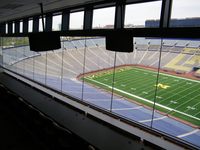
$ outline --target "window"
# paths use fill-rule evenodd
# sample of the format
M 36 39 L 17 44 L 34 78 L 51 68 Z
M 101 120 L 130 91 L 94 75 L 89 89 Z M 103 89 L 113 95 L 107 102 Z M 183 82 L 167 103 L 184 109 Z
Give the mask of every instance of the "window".
M 82 37 L 62 37 L 62 49 L 53 51 L 43 52 L 37 53 L 30 51 L 28 47 L 24 45 L 29 40 L 22 38 L 10 38 L 4 38 L 3 46 L 7 49 L 3 51 L 3 62 L 5 67 L 43 84 L 65 94 L 75 97 L 78 100 L 97 106 L 97 107 L 111 112 L 119 117 L 126 118 L 130 121 L 136 121 L 140 123 L 191 143 L 200 147 L 199 140 L 199 131 L 196 127 L 200 127 L 200 96 L 199 92 L 200 88 L 200 66 L 199 51 L 200 39 L 188 39 L 178 38 L 170 39 L 139 37 L 133 37 L 134 49 L 131 53 L 119 52 L 115 52 L 106 50 L 105 37 L 86 38 Z
M 7 35 L 8 31 L 8 24 L 6 22 L 5 28 L 5 32 Z
M 28 21 L 28 32 L 32 32 L 33 30 L 33 20 L 32 19 Z
M 74 98 L 78 101 L 82 101 L 97 108 L 117 116 L 121 122 L 126 119 L 130 122 L 137 122 L 155 130 L 173 137 L 172 139 L 178 138 L 186 142 L 200 147 L 200 93 L 200 39 L 195 39 L 176 36 L 179 38 L 162 38 L 162 33 L 156 37 L 145 37 L 146 33 L 142 32 L 143 37 L 133 37 L 130 41 L 134 43 L 134 50 L 131 53 L 107 51 L 106 46 L 106 37 L 70 37 L 62 36 L 61 49 L 37 53 L 29 50 L 28 42 L 28 38 L 10 38 L 5 38 L 2 44 L 3 63 L 6 68 L 32 79 L 37 82 Z M 126 5 L 125 20 L 125 28 L 144 28 L 148 27 L 152 28 L 159 27 L 161 8 L 161 1 L 153 1 Z M 200 16 L 199 11 L 196 7 L 200 8 L 198 0 L 192 0 L 189 2 L 185 0 L 174 0 L 170 25 L 175 27 L 186 26 L 184 23 L 179 24 L 175 24 L 173 20 L 177 20 L 183 22 L 189 19 L 196 19 Z M 93 29 L 104 28 L 114 28 L 115 7 L 106 7 L 108 8 L 94 9 L 92 27 Z M 83 29 L 84 11 L 70 13 L 70 30 Z M 61 29 L 62 15 L 54 15 L 52 23 L 52 30 L 56 31 Z M 32 32 L 33 21 L 29 19 L 29 32 Z M 39 21 L 39 31 L 43 31 L 42 26 L 42 18 Z M 23 32 L 23 22 L 20 22 L 20 32 Z M 8 24 L 6 24 L 6 32 L 8 32 Z M 2 59 L 0 56 L 0 65 Z M 191 10 L 190 12 L 185 10 Z
M 12 28 L 12 33 L 15 33 L 15 23 L 13 21 Z
M 24 32 L 23 31 L 23 21 L 20 21 L 20 33 Z
M 82 11 L 80 12 L 78 12 L 70 13 L 70 23 L 69 28 L 70 30 L 74 30 L 83 29 L 83 24 L 84 16 L 84 12 Z
M 172 10 L 171 17 L 170 26 L 173 27 L 200 27 L 200 1 L 198 0 L 173 0 Z
M 101 28 L 114 28 L 114 24 L 115 12 L 115 7 L 107 7 L 109 8 L 94 9 L 93 14 L 93 21 L 92 28 L 96 29 Z
M 62 15 L 55 15 L 57 16 L 53 16 L 53 20 L 52 29 L 54 31 L 60 31 L 61 29 Z
M 161 1 L 157 1 L 153 2 L 149 2 L 136 4 L 132 4 L 126 5 L 125 18 L 125 25 L 124 23 L 125 28 L 137 28 L 154 27 L 159 27 L 161 10 Z
M 40 18 L 39 21 L 39 32 L 42 32 L 43 31 L 42 18 Z M 46 18 L 44 18 L 44 27 L 45 29 Z

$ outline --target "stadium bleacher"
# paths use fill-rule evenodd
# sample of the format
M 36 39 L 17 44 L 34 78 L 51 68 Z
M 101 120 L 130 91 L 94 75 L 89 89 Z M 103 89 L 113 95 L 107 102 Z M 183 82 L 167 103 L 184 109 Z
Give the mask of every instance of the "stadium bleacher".
M 44 74 L 45 70 L 46 57 L 47 57 L 47 65 L 48 74 L 54 76 L 60 76 L 61 70 L 62 60 L 62 56 L 63 58 L 63 74 L 69 77 L 75 77 L 83 72 L 84 50 L 85 49 L 84 45 L 86 44 L 86 61 L 85 72 L 88 72 L 106 68 L 112 67 L 114 62 L 114 53 L 106 50 L 105 47 L 105 38 L 87 38 L 86 43 L 84 39 L 67 41 L 62 41 L 62 49 L 58 50 L 49 52 L 48 51 L 47 56 L 45 52 L 37 53 L 30 51 L 28 46 L 24 46 L 22 51 L 21 47 L 12 48 L 8 48 L 3 50 L 4 56 L 4 64 L 15 66 L 26 70 L 31 72 L 33 71 L 32 66 L 34 61 L 35 72 L 36 70 L 40 74 Z M 194 56 L 199 55 L 199 48 L 194 46 L 199 46 L 199 41 L 165 39 L 162 41 L 163 45 L 162 44 L 161 68 L 172 71 L 171 70 L 184 73 L 190 72 L 192 69 L 192 67 L 199 65 L 199 61 L 194 61 L 196 57 Z M 133 52 L 128 54 L 124 53 L 117 53 L 117 58 L 116 65 L 133 64 L 139 64 L 143 65 L 158 68 L 158 59 L 159 53 L 161 46 L 161 39 L 139 38 L 135 38 L 133 43 L 135 43 Z M 63 56 L 62 50 L 63 49 L 65 50 Z M 72 67 L 76 65 L 76 68 Z M 16 56 L 16 51 L 18 52 Z M 22 65 L 25 63 L 27 65 Z
M 94 39 L 87 39 L 86 43 L 87 47 L 84 47 L 85 40 L 64 41 L 62 44 L 62 49 L 47 52 L 35 53 L 27 50 L 28 60 L 22 52 L 21 54 L 16 56 L 14 49 L 4 50 L 4 63 L 8 64 L 7 68 L 16 71 L 16 72 L 57 90 L 80 99 L 82 99 L 93 105 L 109 110 L 110 108 L 110 94 L 104 90 L 85 84 L 83 90 L 82 81 L 77 79 L 78 75 L 85 73 L 113 67 L 115 53 L 111 51 L 107 51 L 105 48 L 105 38 L 96 38 Z M 194 67 L 200 66 L 200 51 L 198 47 L 191 48 L 184 42 L 177 44 L 178 40 L 172 42 L 172 40 L 164 40 L 165 45 L 160 48 L 161 41 L 157 39 L 150 40 L 152 39 L 139 38 L 139 40 L 135 39 L 134 41 L 136 44 L 132 53 L 117 53 L 116 61 L 116 65 L 139 65 L 157 68 L 159 63 L 159 55 L 161 49 L 161 68 L 168 71 L 174 71 L 178 73 L 190 73 Z M 113 112 L 148 125 L 149 121 L 143 122 L 151 118 L 151 113 L 145 111 L 151 111 L 141 106 L 135 106 L 136 104 L 127 101 L 121 96 L 114 96 L 113 107 Z M 171 127 L 165 127 L 169 117 L 165 116 L 160 116 L 161 114 L 157 113 L 156 118 L 164 118 L 156 121 L 158 124 L 166 124 L 161 127 L 159 125 L 157 128 L 162 131 L 166 131 L 175 136 L 185 133 L 185 129 L 181 131 L 179 126 L 176 130 L 181 132 L 177 133 L 171 130 Z M 129 108 L 131 106 L 138 109 L 119 111 L 118 109 L 122 107 Z M 200 69 L 193 73 L 195 77 L 200 77 Z M 173 121 L 169 121 L 169 126 L 173 126 Z M 85 68 L 84 65 L 84 52 L 85 54 Z M 175 121 L 175 126 L 180 122 Z M 123 105 L 127 103 L 127 107 Z M 187 132 L 190 132 L 190 128 Z

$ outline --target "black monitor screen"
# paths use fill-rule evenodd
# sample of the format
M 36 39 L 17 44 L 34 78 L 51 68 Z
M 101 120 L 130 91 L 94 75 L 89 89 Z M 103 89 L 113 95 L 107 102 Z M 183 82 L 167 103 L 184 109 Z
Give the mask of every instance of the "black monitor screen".
M 37 33 L 33 33 L 29 34 L 29 38 L 30 50 L 39 52 L 40 51 L 47 51 L 52 50 L 59 49 L 61 48 L 60 37 L 59 33 L 55 32 L 41 32 Z

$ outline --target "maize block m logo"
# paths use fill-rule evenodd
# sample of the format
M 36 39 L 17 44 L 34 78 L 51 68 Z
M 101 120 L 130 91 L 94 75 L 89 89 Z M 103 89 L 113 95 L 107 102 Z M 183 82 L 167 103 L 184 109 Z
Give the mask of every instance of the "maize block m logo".
M 157 86 L 159 88 L 166 89 L 170 87 L 170 86 L 159 83 L 156 85 L 154 86 Z

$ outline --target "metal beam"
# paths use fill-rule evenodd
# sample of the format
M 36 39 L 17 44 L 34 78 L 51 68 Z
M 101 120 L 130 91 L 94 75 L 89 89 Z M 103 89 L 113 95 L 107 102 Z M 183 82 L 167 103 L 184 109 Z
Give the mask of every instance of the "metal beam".
M 28 33 L 28 18 L 24 18 L 26 19 L 23 19 L 23 33 Z
M 39 16 L 34 16 L 33 19 L 33 32 L 39 32 Z
M 84 26 L 83 28 L 84 30 L 88 30 L 92 29 L 92 25 L 93 15 L 93 7 L 91 6 L 89 6 L 85 8 L 84 17 Z
M 20 23 L 21 22 L 17 21 L 15 23 L 15 32 L 16 34 L 20 32 Z
M 46 24 L 45 31 L 52 31 L 52 13 L 50 13 L 46 15 L 46 21 L 45 26 Z
M 6 26 L 6 24 L 5 23 L 1 23 L 0 26 L 0 34 L 5 34 Z
M 71 13 L 67 10 L 66 10 L 62 12 L 62 19 L 61 30 L 64 31 L 65 31 L 69 30 L 69 13 Z
M 160 28 L 165 28 L 169 27 L 171 14 L 172 0 L 163 0 L 162 3 L 161 15 L 160 20 Z
M 129 34 L 132 34 L 133 37 L 148 37 L 167 38 L 196 38 L 200 39 L 200 29 L 199 27 L 195 28 L 191 27 L 184 27 L 182 28 L 142 28 L 124 29 L 120 29 L 121 31 L 126 32 Z M 61 35 L 59 36 L 105 36 L 112 33 L 112 32 L 116 30 L 112 29 L 93 29 L 91 30 L 77 30 L 59 31 L 51 31 L 53 32 L 57 32 Z M 28 36 L 28 33 L 21 33 L 19 34 L 0 34 L 0 36 L 5 37 L 24 37 Z
M 115 26 L 114 24 L 115 28 L 116 29 L 122 29 L 124 27 L 124 23 L 125 11 L 125 1 L 123 0 L 119 0 L 119 2 L 118 0 L 116 4 L 115 19 Z
M 12 34 L 12 23 L 14 22 L 8 22 L 8 34 Z

